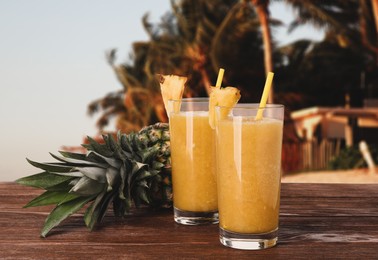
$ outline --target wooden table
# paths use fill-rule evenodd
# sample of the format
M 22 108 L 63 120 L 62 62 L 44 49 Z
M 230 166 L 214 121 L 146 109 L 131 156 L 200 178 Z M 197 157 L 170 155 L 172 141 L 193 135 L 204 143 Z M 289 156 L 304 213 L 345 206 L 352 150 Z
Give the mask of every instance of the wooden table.
M 145 259 L 212 258 L 235 259 L 251 258 L 272 259 L 351 259 L 378 259 L 378 184 L 282 184 L 279 244 L 273 248 L 257 251 L 244 251 L 224 247 L 218 242 L 218 225 L 202 226 L 182 226 L 174 223 L 171 209 L 158 212 L 146 212 L 123 219 L 114 218 L 111 212 L 106 216 L 102 225 L 95 231 L 89 232 L 84 225 L 81 214 L 75 214 L 51 232 L 47 238 L 39 238 L 39 232 L 51 207 L 44 207 L 24 209 L 20 208 L 34 196 L 40 193 L 40 190 L 25 187 L 12 183 L 0 183 L 0 259 Z

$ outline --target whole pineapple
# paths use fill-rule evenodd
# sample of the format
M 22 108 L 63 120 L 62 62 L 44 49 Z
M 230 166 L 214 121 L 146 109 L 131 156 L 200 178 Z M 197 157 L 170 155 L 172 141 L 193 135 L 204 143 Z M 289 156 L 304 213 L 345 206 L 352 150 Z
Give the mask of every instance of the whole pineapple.
M 51 230 L 67 217 L 81 209 L 84 205 L 91 203 L 84 213 L 84 220 L 88 228 L 92 230 L 103 218 L 111 202 L 113 206 L 115 216 L 124 216 L 129 213 L 132 206 L 138 207 L 142 205 L 148 205 L 154 207 L 170 207 L 172 203 L 171 176 L 170 168 L 169 129 L 168 124 L 158 123 L 144 128 L 139 133 L 123 134 L 118 133 L 116 141 L 112 135 L 103 136 L 105 144 L 101 144 L 88 137 L 89 144 L 82 145 L 88 150 L 87 154 L 60 152 L 61 156 L 50 154 L 60 162 L 46 163 L 40 163 L 28 160 L 30 164 L 43 170 L 44 172 L 19 179 L 17 182 L 24 185 L 45 189 L 45 192 L 28 203 L 25 207 L 39 206 L 55 204 L 56 206 L 48 216 L 40 235 L 45 237 Z
M 148 149 L 157 150 L 155 160 L 163 164 L 163 167 L 159 174 L 152 183 L 150 191 L 150 195 L 152 199 L 150 202 L 150 206 L 165 207 L 172 207 L 172 201 L 171 167 L 170 146 L 170 140 L 169 127 L 167 123 L 157 123 L 153 125 L 147 126 L 140 130 L 138 134 L 130 134 L 128 137 L 132 146 L 132 151 L 143 151 L 142 153 L 146 154 Z

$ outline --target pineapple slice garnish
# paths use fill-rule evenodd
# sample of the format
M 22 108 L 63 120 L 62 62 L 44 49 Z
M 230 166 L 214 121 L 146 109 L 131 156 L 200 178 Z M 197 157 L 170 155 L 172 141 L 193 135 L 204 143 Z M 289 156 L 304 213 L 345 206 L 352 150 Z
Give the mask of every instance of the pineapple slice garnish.
M 241 97 L 240 90 L 234 87 L 229 86 L 224 88 L 216 87 L 212 87 L 212 92 L 210 93 L 209 108 L 209 123 L 212 128 L 215 129 L 216 123 L 215 106 L 219 106 L 226 107 L 229 109 L 222 109 L 221 113 L 220 118 L 224 118 L 227 117 L 232 108 L 234 107 Z
M 185 84 L 187 80 L 187 77 L 182 77 L 175 75 L 158 75 L 160 76 L 159 83 L 160 81 L 161 92 L 163 99 L 163 100 L 167 115 L 169 116 L 170 113 L 174 111 L 179 111 L 179 103 L 175 104 L 175 107 L 170 107 L 168 100 L 176 100 L 180 101 L 182 98 L 184 92 Z

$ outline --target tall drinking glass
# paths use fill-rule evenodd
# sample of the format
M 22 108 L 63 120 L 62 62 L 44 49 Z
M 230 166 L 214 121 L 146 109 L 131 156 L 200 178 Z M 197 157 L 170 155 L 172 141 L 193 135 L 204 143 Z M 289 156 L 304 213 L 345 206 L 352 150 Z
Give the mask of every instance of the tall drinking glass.
M 240 249 L 262 249 L 271 247 L 277 244 L 278 232 L 280 197 L 281 167 L 281 156 L 283 129 L 284 108 L 282 105 L 268 104 L 264 109 L 262 120 L 255 119 L 260 104 L 237 104 L 226 118 L 221 118 L 227 111 L 225 107 L 216 107 L 216 114 L 218 122 L 216 129 L 217 172 L 220 233 L 220 240 L 223 245 Z
M 171 139 L 170 143 L 171 151 L 172 175 L 173 198 L 174 210 L 174 218 L 177 223 L 188 225 L 196 225 L 203 224 L 218 223 L 217 189 L 215 167 L 215 131 L 209 126 L 208 110 L 209 102 L 209 98 L 192 98 L 190 99 L 183 99 L 180 101 L 170 100 L 169 105 L 174 110 L 169 115 L 170 135 Z

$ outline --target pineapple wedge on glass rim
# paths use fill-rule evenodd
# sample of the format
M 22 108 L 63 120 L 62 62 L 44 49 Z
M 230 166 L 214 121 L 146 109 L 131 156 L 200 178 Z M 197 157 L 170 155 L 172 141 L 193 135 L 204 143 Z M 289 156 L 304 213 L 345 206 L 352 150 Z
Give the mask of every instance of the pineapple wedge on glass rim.
M 241 97 L 240 90 L 234 87 L 229 86 L 224 88 L 218 87 L 211 87 L 212 90 L 210 94 L 209 101 L 209 123 L 211 127 L 211 128 L 215 129 L 216 125 L 216 121 L 215 108 L 217 106 L 221 106 L 229 108 L 230 109 L 226 109 L 222 110 L 221 118 L 225 118 L 229 114 L 230 110 L 234 107 Z
M 185 84 L 187 80 L 187 77 L 183 77 L 175 75 L 159 75 L 160 77 L 159 81 L 161 89 L 161 92 L 163 99 L 164 104 L 168 118 L 171 111 L 179 111 L 180 107 L 180 102 L 174 102 L 174 107 L 169 107 L 173 105 L 167 101 L 172 100 L 177 100 L 181 101 L 184 92 Z

